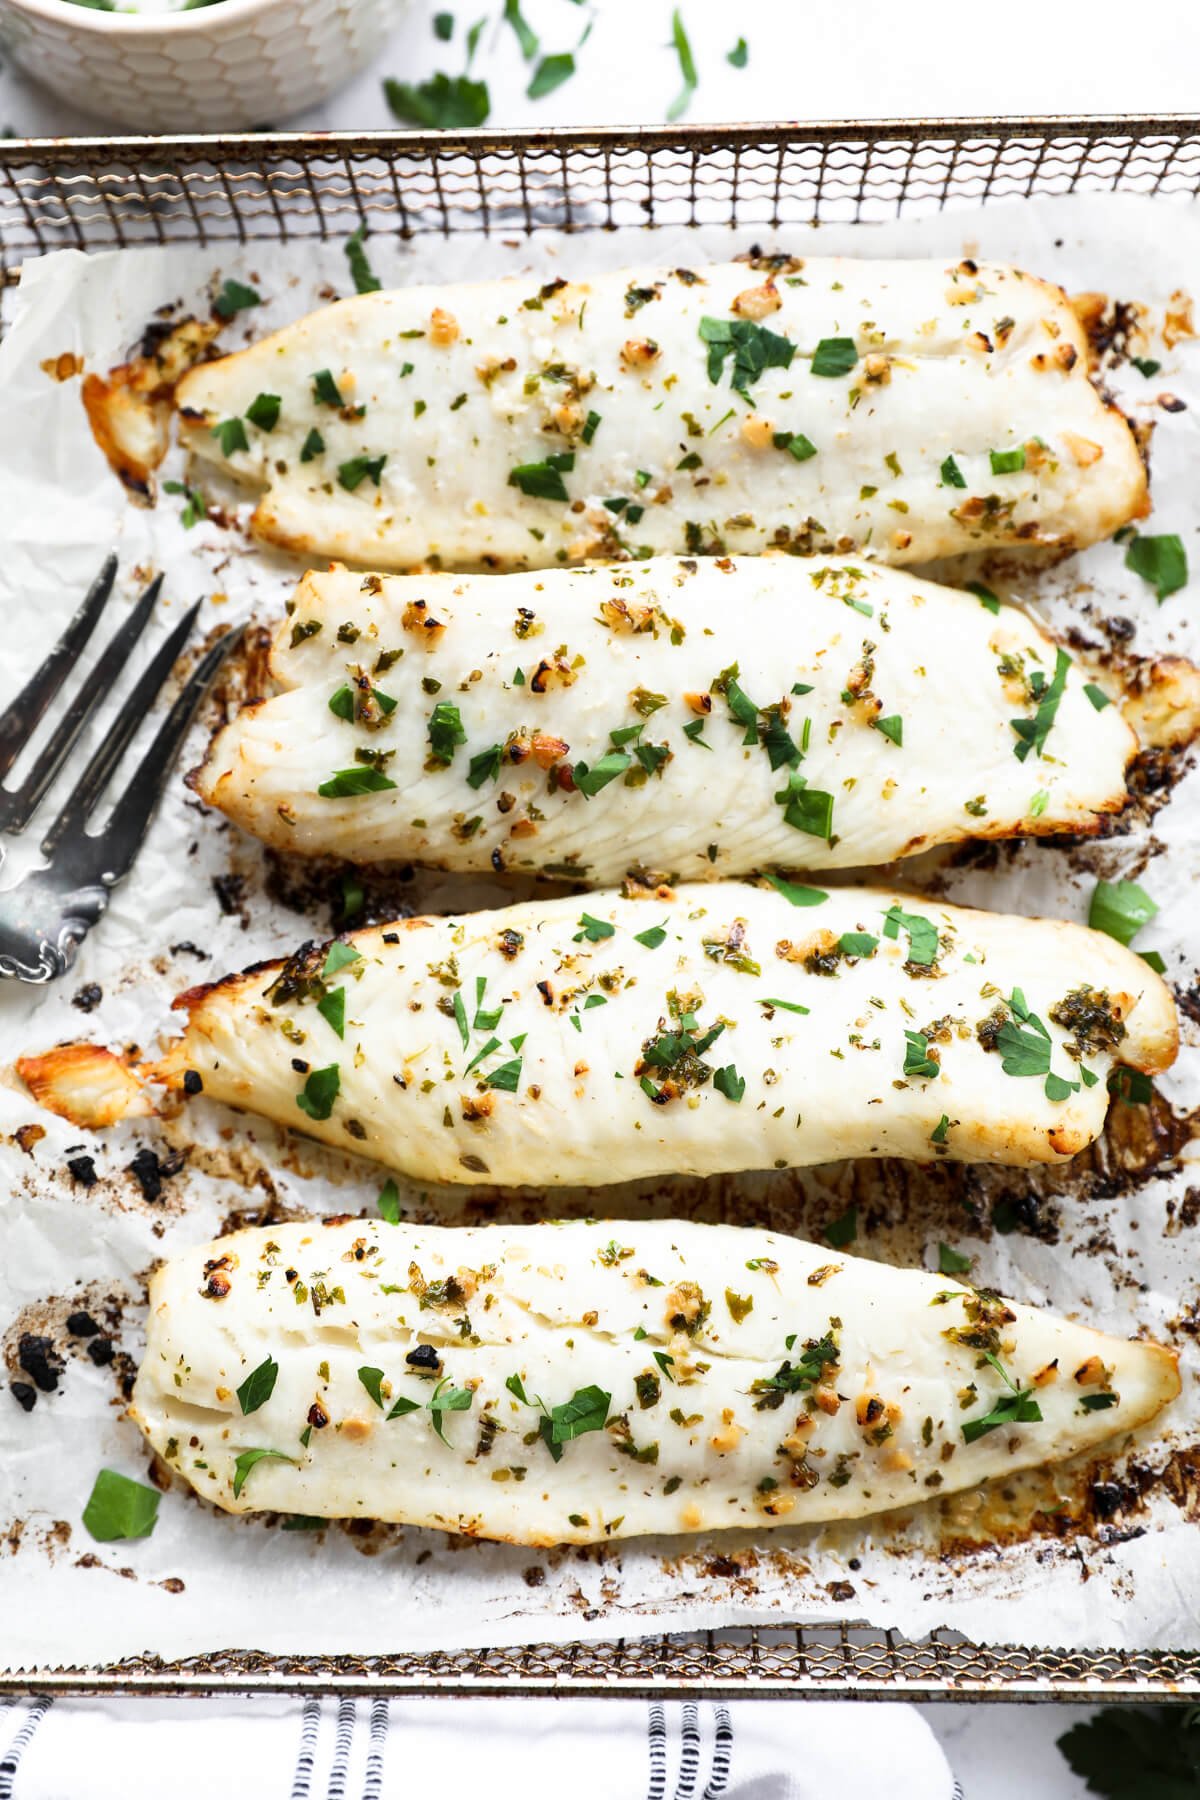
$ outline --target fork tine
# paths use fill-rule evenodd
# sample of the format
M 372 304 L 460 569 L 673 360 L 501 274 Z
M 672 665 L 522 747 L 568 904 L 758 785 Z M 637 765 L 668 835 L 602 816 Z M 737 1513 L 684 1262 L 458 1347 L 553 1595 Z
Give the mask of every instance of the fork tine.
M 119 627 L 56 727 L 54 733 L 21 788 L 10 793 L 0 792 L 0 828 L 17 835 L 27 824 L 89 720 L 114 687 L 136 643 L 152 613 L 164 579 L 160 573 L 146 588 L 133 611 Z
M 9 772 L 86 644 L 112 592 L 117 568 L 117 556 L 111 552 L 62 636 L 16 698 L 0 716 L 0 781 Z
M 198 601 L 187 613 L 160 647 L 127 699 L 42 841 L 41 852 L 49 858 L 65 836 L 82 828 L 116 767 L 152 706 L 190 634 L 201 605 Z
M 224 660 L 243 635 L 241 624 L 230 628 L 205 654 L 172 706 L 97 841 L 105 852 L 104 880 L 109 885 L 123 878 L 141 845 L 177 753 L 210 684 Z

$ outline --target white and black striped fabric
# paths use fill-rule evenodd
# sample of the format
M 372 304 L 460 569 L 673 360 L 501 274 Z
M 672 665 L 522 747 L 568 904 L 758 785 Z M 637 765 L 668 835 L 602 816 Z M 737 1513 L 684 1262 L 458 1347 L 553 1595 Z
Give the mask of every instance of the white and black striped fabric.
M 355 1698 L 281 1697 L 127 1701 L 27 1699 L 0 1703 L 0 1800 L 136 1800 L 170 1791 L 171 1800 L 211 1800 L 214 1792 L 263 1800 L 403 1800 L 468 1784 L 493 1800 L 768 1800 L 925 1800 L 963 1800 L 930 1726 L 908 1706 L 818 1702 L 654 1702 L 580 1699 L 478 1700 L 455 1697 L 395 1701 L 367 1695 Z

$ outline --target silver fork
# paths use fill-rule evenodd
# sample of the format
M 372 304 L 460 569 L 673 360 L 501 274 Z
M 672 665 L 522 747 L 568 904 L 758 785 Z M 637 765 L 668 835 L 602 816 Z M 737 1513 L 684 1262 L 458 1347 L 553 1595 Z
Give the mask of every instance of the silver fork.
M 157 650 L 104 736 L 41 842 L 45 863 L 0 895 L 0 976 L 40 985 L 66 972 L 73 965 L 80 942 L 106 909 L 111 889 L 126 875 L 143 842 L 167 776 L 211 680 L 242 632 L 239 626 L 227 631 L 205 654 L 172 705 L 101 831 L 92 834 L 87 823 L 188 639 L 199 610 L 199 602 L 188 611 Z M 50 739 L 18 789 L 0 786 L 0 832 L 18 836 L 28 824 L 89 721 L 112 692 L 153 611 L 162 583 L 161 574 L 150 583 L 108 644 L 54 728 Z M 0 716 L 0 785 L 5 781 L 81 655 L 113 591 L 118 558 L 110 555 L 67 629 L 14 701 Z

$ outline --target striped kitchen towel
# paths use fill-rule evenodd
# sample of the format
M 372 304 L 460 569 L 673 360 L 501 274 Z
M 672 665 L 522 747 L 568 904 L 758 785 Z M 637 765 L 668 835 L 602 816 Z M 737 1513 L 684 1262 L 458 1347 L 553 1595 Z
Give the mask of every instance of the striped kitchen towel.
M 356 1698 L 276 1697 L 164 1700 L 18 1700 L 0 1704 L 0 1800 L 138 1800 L 170 1790 L 172 1800 L 212 1800 L 213 1793 L 256 1800 L 398 1800 L 467 1787 L 494 1800 L 830 1800 L 962 1800 L 933 1732 L 915 1710 L 904 1705 L 771 1701 L 652 1703 L 570 1697 L 502 1700 L 450 1697 L 392 1701 L 367 1694 Z

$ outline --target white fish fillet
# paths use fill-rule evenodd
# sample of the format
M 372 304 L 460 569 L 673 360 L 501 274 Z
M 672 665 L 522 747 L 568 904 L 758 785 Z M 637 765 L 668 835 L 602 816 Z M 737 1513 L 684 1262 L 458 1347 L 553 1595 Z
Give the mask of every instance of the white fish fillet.
M 275 1509 L 322 1517 L 370 1517 L 534 1545 L 860 1517 L 1085 1451 L 1150 1419 L 1180 1391 L 1175 1354 L 1149 1341 L 1123 1341 L 935 1275 L 902 1271 L 759 1230 L 678 1222 L 593 1222 L 451 1230 L 336 1219 L 244 1231 L 174 1256 L 152 1279 L 148 1339 L 130 1410 L 157 1452 L 205 1498 L 228 1511 Z M 587 1428 L 568 1437 L 568 1412 Z
M 264 491 L 252 521 L 260 537 L 298 552 L 341 557 L 369 567 L 545 567 L 586 557 L 730 550 L 866 551 L 883 562 L 914 563 L 985 546 L 1086 546 L 1147 510 L 1146 474 L 1126 420 L 1091 385 L 1084 332 L 1060 289 L 1008 267 L 967 262 L 780 259 L 720 264 L 692 272 L 653 267 L 543 285 L 531 278 L 393 291 L 344 300 L 184 377 L 176 392 L 183 434 L 190 449 Z
M 1100 1133 L 1107 1106 L 1106 1078 L 1115 1058 L 1147 1072 L 1167 1067 L 1178 1045 L 1174 1005 L 1166 986 L 1133 951 L 1079 925 L 971 912 L 888 889 L 841 889 L 799 906 L 777 891 L 726 882 L 626 899 L 607 892 L 448 918 L 417 918 L 355 934 L 331 951 L 307 945 L 287 964 L 270 964 L 181 996 L 188 1029 L 158 1066 L 157 1077 L 179 1087 L 190 1070 L 208 1093 L 430 1181 L 592 1185 L 666 1173 L 707 1174 L 877 1155 L 1025 1164 L 1069 1158 Z
M 619 881 L 631 867 L 662 870 L 674 879 L 711 879 L 767 866 L 821 869 L 883 863 L 931 845 L 977 836 L 1096 829 L 1099 815 L 1120 809 L 1136 737 L 1119 712 L 1072 667 L 1040 749 L 1031 752 L 1013 727 L 1038 715 L 1034 676 L 1051 688 L 1061 651 L 1015 607 L 991 611 L 977 598 L 874 565 L 767 557 L 697 563 L 664 558 L 644 565 L 496 576 L 359 577 L 342 569 L 305 576 L 272 645 L 270 672 L 283 692 L 243 708 L 217 736 L 193 785 L 239 824 L 281 849 L 367 861 L 413 860 L 461 871 L 496 869 L 568 872 L 594 883 Z M 789 806 L 789 768 L 831 803 L 799 818 Z M 325 791 L 349 768 L 352 786 L 372 764 L 387 786 L 337 797 Z M 590 795 L 588 772 L 606 766 L 615 773 Z

